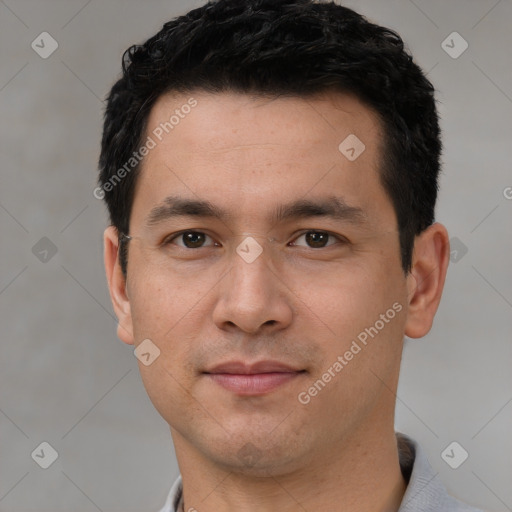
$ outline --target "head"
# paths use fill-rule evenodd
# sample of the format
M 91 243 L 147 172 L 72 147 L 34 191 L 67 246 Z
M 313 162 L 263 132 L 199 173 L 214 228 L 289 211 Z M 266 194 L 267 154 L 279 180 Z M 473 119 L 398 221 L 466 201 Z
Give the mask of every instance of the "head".
M 137 345 L 147 338 L 161 353 L 150 366 L 139 365 L 150 397 L 177 437 L 201 454 L 229 467 L 248 468 L 244 450 L 258 450 L 250 471 L 285 471 L 330 450 L 333 443 L 380 422 L 391 423 L 403 336 L 418 337 L 428 332 L 442 293 L 448 250 L 446 230 L 434 221 L 441 146 L 433 87 L 406 51 L 400 36 L 335 3 L 318 3 L 307 0 L 220 0 L 166 23 L 158 34 L 124 53 L 123 73 L 108 96 L 100 160 L 100 183 L 94 194 L 105 199 L 112 224 L 105 232 L 105 259 L 111 295 L 119 322 L 118 335 L 124 342 Z M 266 393 L 239 394 L 219 384 L 213 368 L 228 361 L 255 363 L 265 360 L 280 361 L 295 371 L 292 378 Z

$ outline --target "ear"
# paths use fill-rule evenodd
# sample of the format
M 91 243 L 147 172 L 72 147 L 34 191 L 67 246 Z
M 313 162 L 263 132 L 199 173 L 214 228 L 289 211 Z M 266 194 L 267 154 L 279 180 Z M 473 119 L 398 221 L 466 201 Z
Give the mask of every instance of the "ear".
M 117 334 L 122 341 L 128 344 L 134 344 L 133 327 L 132 323 L 131 308 L 126 288 L 126 281 L 121 269 L 118 256 L 119 245 L 118 230 L 113 226 L 108 226 L 104 233 L 104 261 L 108 285 L 111 299 L 115 313 L 118 319 Z
M 419 338 L 425 336 L 431 329 L 434 317 L 440 302 L 445 280 L 450 254 L 448 232 L 442 224 L 434 223 L 415 238 L 411 271 L 407 277 L 408 299 L 408 309 L 405 327 L 405 335 L 411 338 Z

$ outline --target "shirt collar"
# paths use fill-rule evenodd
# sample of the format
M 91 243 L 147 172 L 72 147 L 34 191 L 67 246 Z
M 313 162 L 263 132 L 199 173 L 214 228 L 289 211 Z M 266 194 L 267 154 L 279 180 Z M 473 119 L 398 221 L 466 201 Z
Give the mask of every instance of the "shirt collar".
M 449 496 L 438 475 L 432 468 L 419 444 L 404 434 L 396 433 L 401 471 L 408 485 L 398 512 L 438 512 L 442 510 L 448 512 L 482 512 L 482 511 L 464 504 Z M 159 512 L 181 512 L 179 507 L 182 494 L 182 480 L 180 475 L 173 484 L 164 506 Z
M 419 444 L 404 434 L 396 433 L 402 473 L 407 480 L 407 472 L 411 475 L 398 512 L 439 512 L 440 510 L 448 512 L 484 512 L 459 501 L 449 495 L 438 474 L 431 466 Z

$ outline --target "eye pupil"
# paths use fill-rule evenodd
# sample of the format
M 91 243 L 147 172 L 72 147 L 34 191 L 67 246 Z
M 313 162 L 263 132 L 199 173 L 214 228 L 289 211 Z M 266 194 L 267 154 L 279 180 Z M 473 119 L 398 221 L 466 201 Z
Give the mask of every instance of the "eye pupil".
M 193 232 L 183 233 L 183 241 L 186 247 L 191 248 L 195 248 L 200 247 L 205 241 L 205 234 L 201 233 Z
M 204 233 L 191 231 L 182 233 L 182 238 L 184 246 L 188 248 L 199 248 L 203 246 L 206 240 L 206 236 Z M 312 231 L 305 234 L 306 243 L 313 248 L 320 248 L 325 247 L 328 243 L 330 235 L 328 233 L 316 231 Z
M 316 248 L 323 247 L 327 244 L 329 235 L 327 233 L 315 232 L 310 232 L 306 234 L 306 240 L 308 244 L 312 247 Z

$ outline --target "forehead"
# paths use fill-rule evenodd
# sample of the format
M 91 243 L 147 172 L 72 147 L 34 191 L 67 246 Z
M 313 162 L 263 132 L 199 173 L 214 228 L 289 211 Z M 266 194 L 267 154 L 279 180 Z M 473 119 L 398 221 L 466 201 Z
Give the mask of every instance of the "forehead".
M 330 93 L 307 98 L 287 97 L 272 98 L 235 93 L 218 93 L 193 92 L 189 94 L 165 94 L 155 104 L 148 119 L 145 138 L 151 139 L 154 146 L 143 159 L 131 217 L 145 213 L 168 196 L 178 195 L 220 203 L 228 211 L 258 215 L 260 210 L 267 210 L 300 198 L 338 195 L 364 209 L 375 210 L 388 200 L 380 184 L 379 173 L 381 146 L 381 130 L 378 116 L 355 96 L 338 93 Z
M 147 125 L 147 132 L 150 136 L 156 130 L 155 136 L 159 142 L 165 143 L 177 138 L 187 146 L 174 149 L 178 151 L 200 149 L 218 151 L 245 142 L 249 145 L 285 143 L 290 146 L 307 146 L 311 144 L 334 145 L 336 149 L 346 131 L 350 129 L 358 132 L 361 138 L 380 137 L 380 123 L 377 114 L 352 94 L 328 92 L 308 97 L 285 96 L 271 97 L 230 92 L 214 94 L 198 91 L 187 94 L 168 93 L 160 97 L 151 110 Z

